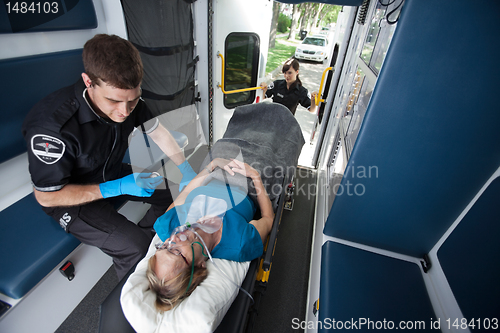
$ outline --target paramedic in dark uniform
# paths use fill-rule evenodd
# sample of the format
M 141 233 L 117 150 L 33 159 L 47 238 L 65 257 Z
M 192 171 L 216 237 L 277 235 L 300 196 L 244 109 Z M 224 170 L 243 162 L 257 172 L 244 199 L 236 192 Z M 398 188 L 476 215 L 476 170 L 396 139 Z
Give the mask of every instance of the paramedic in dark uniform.
M 163 177 L 156 177 L 151 173 L 132 173 L 131 165 L 121 164 L 127 148 L 129 136 L 134 129 L 144 124 L 144 130 L 178 167 L 183 175 L 181 183 L 186 183 L 196 175 L 187 161 L 172 135 L 153 116 L 141 97 L 141 83 L 143 75 L 143 67 L 139 52 L 130 42 L 117 36 L 100 34 L 87 41 L 83 50 L 83 60 L 85 71 L 76 83 L 51 94 L 35 105 L 26 118 L 23 125 L 23 134 L 28 145 L 29 168 L 36 198 L 45 212 L 56 220 L 64 229 L 86 244 L 96 246 L 112 257 L 119 280 L 145 255 L 152 237 L 150 230 L 157 218 L 162 215 L 173 201 L 170 191 Z M 141 221 L 137 225 L 117 212 L 113 202 L 115 197 L 150 203 L 151 207 Z
M 275 81 L 268 86 L 266 83 L 262 83 L 261 86 L 265 97 L 273 97 L 273 102 L 281 104 L 285 106 L 295 115 L 296 109 L 299 103 L 311 113 L 315 113 L 316 109 L 315 99 L 317 95 L 317 92 L 313 92 L 310 96 L 307 89 L 304 88 L 298 76 L 299 72 L 299 62 L 295 59 L 290 59 L 284 64 L 282 69 L 285 79 Z

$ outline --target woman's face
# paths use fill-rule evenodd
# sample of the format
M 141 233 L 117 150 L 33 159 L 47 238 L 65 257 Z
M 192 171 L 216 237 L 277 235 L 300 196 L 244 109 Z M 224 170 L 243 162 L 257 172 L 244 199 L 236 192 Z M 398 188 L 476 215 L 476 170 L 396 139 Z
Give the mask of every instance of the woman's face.
M 195 265 L 200 266 L 204 266 L 204 261 L 202 253 L 202 247 L 197 243 L 193 243 L 194 239 L 189 238 L 185 241 L 180 241 L 177 236 L 173 236 L 172 240 L 176 243 L 174 252 L 178 252 L 179 256 L 174 254 L 165 248 L 157 250 L 155 254 L 156 258 L 156 263 L 154 270 L 157 276 L 161 279 L 170 280 L 186 269 L 191 269 L 191 265 L 193 260 L 193 249 L 194 251 Z M 191 244 L 194 246 L 192 251 Z M 169 239 L 164 243 L 168 243 Z
M 299 73 L 298 69 L 297 72 L 293 67 L 289 66 L 291 67 L 285 72 L 284 73 L 284 77 L 288 85 L 289 85 L 295 82 L 298 74 L 300 74 Z

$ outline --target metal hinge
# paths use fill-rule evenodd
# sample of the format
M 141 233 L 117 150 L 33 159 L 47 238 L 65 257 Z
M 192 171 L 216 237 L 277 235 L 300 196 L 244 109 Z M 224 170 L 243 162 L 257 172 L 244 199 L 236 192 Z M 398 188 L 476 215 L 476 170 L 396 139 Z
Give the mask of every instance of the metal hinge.
M 423 271 L 426 273 L 431 269 L 432 265 L 432 264 L 428 255 L 424 255 L 423 260 L 420 261 Z

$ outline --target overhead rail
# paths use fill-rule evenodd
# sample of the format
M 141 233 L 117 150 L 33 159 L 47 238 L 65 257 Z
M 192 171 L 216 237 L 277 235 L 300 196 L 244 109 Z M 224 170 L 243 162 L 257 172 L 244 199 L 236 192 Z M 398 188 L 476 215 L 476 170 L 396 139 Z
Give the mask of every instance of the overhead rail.
M 224 94 L 230 94 L 243 92 L 255 90 L 262 89 L 262 87 L 255 87 L 240 89 L 228 91 L 227 92 L 224 88 L 224 77 L 225 71 L 224 73 L 225 65 L 225 61 L 223 56 L 219 51 L 216 57 L 220 57 L 222 62 L 221 67 L 221 82 L 218 86 Z

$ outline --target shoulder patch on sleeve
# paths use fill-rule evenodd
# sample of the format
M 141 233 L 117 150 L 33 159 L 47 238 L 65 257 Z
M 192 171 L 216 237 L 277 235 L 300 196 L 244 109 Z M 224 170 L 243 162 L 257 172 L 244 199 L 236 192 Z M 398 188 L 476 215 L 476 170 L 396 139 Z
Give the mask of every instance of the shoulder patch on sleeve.
M 37 134 L 32 137 L 31 142 L 31 149 L 34 155 L 41 161 L 46 164 L 53 164 L 59 161 L 63 155 L 65 151 L 65 145 L 63 141 L 54 137 L 42 134 Z
M 272 82 L 268 85 L 268 89 L 273 89 L 274 87 L 274 82 Z

